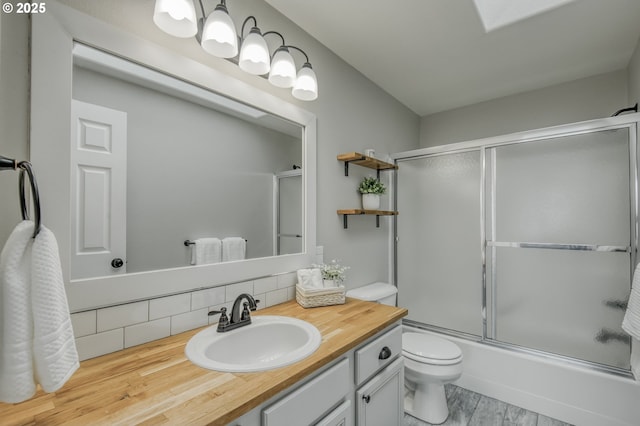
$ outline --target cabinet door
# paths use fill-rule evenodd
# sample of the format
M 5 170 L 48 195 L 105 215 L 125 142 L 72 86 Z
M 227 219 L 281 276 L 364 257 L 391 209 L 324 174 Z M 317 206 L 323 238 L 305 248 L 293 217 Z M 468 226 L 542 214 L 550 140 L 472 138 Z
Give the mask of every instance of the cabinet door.
M 351 426 L 352 422 L 350 413 L 351 401 L 347 400 L 320 421 L 314 426 Z
M 378 426 L 401 425 L 403 418 L 403 404 L 404 378 L 403 359 L 400 357 L 395 361 L 375 376 L 368 382 L 359 389 L 356 393 L 357 408 L 356 421 L 357 426 Z

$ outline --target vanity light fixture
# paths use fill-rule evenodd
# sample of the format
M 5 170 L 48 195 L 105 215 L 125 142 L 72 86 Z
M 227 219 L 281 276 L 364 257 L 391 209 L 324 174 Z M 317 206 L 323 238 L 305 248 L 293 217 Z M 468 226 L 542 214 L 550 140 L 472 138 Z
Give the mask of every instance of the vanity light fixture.
M 284 37 L 278 31 L 268 31 L 262 34 L 254 16 L 247 17 L 243 23 L 239 38 L 235 25 L 227 10 L 226 0 L 221 0 L 212 13 L 207 16 L 202 0 L 198 0 L 203 18 L 198 19 L 193 0 L 156 0 L 153 21 L 160 29 L 173 36 L 184 38 L 195 37 L 205 51 L 214 56 L 227 59 L 237 64 L 243 71 L 256 75 L 265 76 L 273 86 L 284 88 L 292 88 L 292 95 L 297 99 L 307 101 L 315 100 L 318 96 L 317 77 L 311 66 L 308 56 L 302 49 L 285 43 Z M 277 34 L 282 42 L 271 57 L 265 37 L 270 34 Z M 304 55 L 306 61 L 298 71 L 290 49 L 298 51 Z M 253 25 L 245 37 L 245 26 L 252 19 Z
M 254 16 L 249 16 L 244 20 L 242 27 L 241 34 L 243 38 L 240 53 L 238 64 L 243 71 L 256 75 L 262 75 L 268 73 L 270 69 L 270 56 L 267 44 L 257 25 L 257 21 Z M 248 35 L 244 38 L 244 29 L 246 24 L 251 18 L 254 22 L 254 26 L 251 29 Z
M 223 0 L 207 18 L 203 26 L 201 41 L 202 48 L 209 53 L 215 56 L 223 58 L 230 58 L 235 57 L 238 53 L 238 38 L 234 24 L 228 13 L 225 2 Z M 204 8 L 202 7 L 203 17 L 204 15 Z
M 153 18 L 154 23 L 161 29 L 167 33 L 176 37 L 187 38 L 195 36 L 198 31 L 198 27 L 195 8 L 192 0 L 156 0 Z

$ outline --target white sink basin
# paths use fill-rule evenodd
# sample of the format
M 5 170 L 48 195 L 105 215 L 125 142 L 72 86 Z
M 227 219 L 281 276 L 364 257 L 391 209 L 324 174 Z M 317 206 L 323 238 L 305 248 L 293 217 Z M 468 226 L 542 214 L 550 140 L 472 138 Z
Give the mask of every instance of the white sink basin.
M 277 368 L 291 364 L 301 360 L 312 354 L 319 347 L 321 340 L 321 335 L 317 328 L 308 322 L 294 318 L 281 316 L 253 316 L 251 324 L 237 329 L 221 333 L 217 332 L 215 325 L 201 331 L 192 337 L 186 345 L 185 352 L 188 359 L 198 366 L 209 369 L 226 372 L 251 372 L 268 370 Z

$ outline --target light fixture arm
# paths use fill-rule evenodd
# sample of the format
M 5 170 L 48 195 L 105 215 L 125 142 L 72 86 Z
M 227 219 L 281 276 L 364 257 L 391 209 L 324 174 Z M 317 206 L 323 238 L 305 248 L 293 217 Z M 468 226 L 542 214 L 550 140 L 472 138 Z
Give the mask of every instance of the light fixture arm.
M 297 50 L 305 56 L 305 64 L 309 64 L 310 67 L 309 56 L 301 49 L 295 46 L 291 45 L 288 45 L 284 47 Z
M 254 23 L 253 28 L 257 28 L 257 22 L 256 18 L 252 15 L 249 15 L 244 21 L 241 28 L 240 38 L 243 39 L 244 39 L 244 31 L 246 23 L 251 19 L 252 19 Z
M 282 44 L 284 47 L 285 43 L 286 45 L 284 37 L 279 32 L 270 30 L 272 31 L 268 31 L 263 34 L 263 37 L 265 37 L 270 34 L 274 34 L 278 35 L 281 39 L 282 40 Z

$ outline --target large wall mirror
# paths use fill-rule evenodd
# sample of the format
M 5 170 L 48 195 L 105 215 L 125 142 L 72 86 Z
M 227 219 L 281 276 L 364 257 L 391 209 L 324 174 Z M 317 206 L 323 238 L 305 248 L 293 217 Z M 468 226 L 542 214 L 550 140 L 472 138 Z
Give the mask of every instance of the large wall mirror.
M 315 121 L 314 115 L 191 59 L 125 33 L 54 2 L 47 14 L 34 18 L 32 61 L 32 123 L 31 156 L 40 180 L 44 225 L 52 229 L 58 239 L 71 309 L 77 311 L 291 271 L 309 264 L 315 251 Z M 196 242 L 213 237 L 221 240 L 223 255 L 216 259 L 196 257 Z

